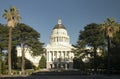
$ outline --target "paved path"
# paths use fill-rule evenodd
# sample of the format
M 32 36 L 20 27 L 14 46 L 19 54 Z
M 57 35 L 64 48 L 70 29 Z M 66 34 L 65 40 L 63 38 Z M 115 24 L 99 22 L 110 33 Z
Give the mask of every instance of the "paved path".
M 112 76 L 98 75 L 87 75 L 89 76 L 85 75 L 78 75 L 72 76 L 74 75 L 64 76 L 66 75 L 62 76 L 63 75 L 59 76 L 60 75 L 52 76 L 54 75 L 50 76 L 46 75 L 47 76 L 43 75 L 45 76 L 39 76 L 33 75 L 35 76 L 27 76 L 21 77 L 23 76 L 9 77 L 0 77 L 0 79 L 120 79 L 120 75 L 118 75 L 114 76 L 116 75 Z

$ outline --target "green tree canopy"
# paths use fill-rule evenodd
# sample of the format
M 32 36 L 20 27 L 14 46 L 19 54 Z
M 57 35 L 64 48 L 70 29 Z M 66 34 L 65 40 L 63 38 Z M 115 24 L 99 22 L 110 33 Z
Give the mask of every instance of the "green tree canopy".
M 8 43 L 8 28 L 5 26 L 1 24 L 0 25 L 0 49 L 1 51 L 7 49 Z
M 77 50 L 77 56 L 79 56 L 78 54 L 80 54 L 80 56 L 87 56 L 86 55 L 86 54 L 90 54 L 90 51 L 91 51 L 92 49 L 90 50 L 89 52 L 87 49 L 87 52 L 85 47 L 88 46 L 92 47 L 93 49 L 94 50 L 92 52 L 94 53 L 91 53 L 91 57 L 92 55 L 94 58 L 94 65 L 95 71 L 97 66 L 96 63 L 96 59 L 97 61 L 96 56 L 97 52 L 97 48 L 99 48 L 104 45 L 104 39 L 103 34 L 100 30 L 100 25 L 95 23 L 90 23 L 92 24 L 89 24 L 85 26 L 83 32 L 81 29 L 78 41 L 76 48 L 77 47 L 76 51 Z
M 99 25 L 95 23 L 90 23 L 92 24 L 88 24 L 88 25 L 84 27 L 84 31 L 80 31 L 79 40 L 81 40 L 81 42 L 85 42 L 84 46 L 85 45 L 92 46 L 93 47 L 97 47 L 101 45 L 103 45 L 104 41 L 104 39 L 102 38 L 104 38 L 100 30 L 100 26 Z
M 19 41 L 19 45 L 21 45 L 25 46 L 25 45 L 29 47 L 29 49 L 30 47 L 33 52 L 30 52 L 34 55 L 38 55 L 39 53 L 39 55 L 43 53 L 43 43 L 40 42 L 40 33 L 39 33 L 28 25 L 21 23 L 22 24 L 18 24 L 16 28 L 14 29 L 18 31 L 18 35 L 20 36 L 17 36 L 17 40 Z
M 42 68 L 46 68 L 46 59 L 44 55 L 41 57 L 41 59 L 39 63 L 39 67 Z

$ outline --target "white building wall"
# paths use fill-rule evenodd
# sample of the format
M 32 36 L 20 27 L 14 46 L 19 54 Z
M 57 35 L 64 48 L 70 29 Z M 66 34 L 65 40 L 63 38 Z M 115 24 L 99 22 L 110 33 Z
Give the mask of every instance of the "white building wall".
M 31 56 L 33 55 L 29 52 L 33 52 L 28 48 L 25 48 L 25 58 L 32 62 L 34 66 L 38 67 L 39 66 L 39 62 L 41 58 L 41 56 Z M 16 48 L 17 52 L 17 57 L 21 57 L 22 55 L 22 48 L 20 47 L 18 47 Z

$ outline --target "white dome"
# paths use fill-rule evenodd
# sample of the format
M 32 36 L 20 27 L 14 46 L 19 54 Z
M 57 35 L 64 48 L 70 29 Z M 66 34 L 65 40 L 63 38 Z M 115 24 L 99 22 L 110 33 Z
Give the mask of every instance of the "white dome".
M 65 46 L 69 44 L 69 37 L 66 29 L 62 23 L 60 18 L 58 21 L 58 22 L 57 26 L 56 24 L 52 31 L 50 38 L 50 44 L 53 45 L 65 45 Z

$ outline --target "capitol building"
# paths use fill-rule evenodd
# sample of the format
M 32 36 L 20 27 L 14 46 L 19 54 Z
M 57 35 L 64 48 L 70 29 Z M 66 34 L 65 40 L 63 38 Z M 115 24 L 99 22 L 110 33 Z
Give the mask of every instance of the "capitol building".
M 72 49 L 74 49 L 73 45 L 72 47 L 70 43 L 70 38 L 67 32 L 67 30 L 63 24 L 62 23 L 61 19 L 59 19 L 57 24 L 53 27 L 53 29 L 51 33 L 50 39 L 48 40 L 50 40 L 49 44 L 45 47 L 46 53 L 45 51 L 46 63 L 46 68 L 49 69 L 73 69 L 73 62 L 74 54 L 72 53 Z M 29 49 L 28 51 L 28 48 L 25 48 L 25 58 L 32 62 L 34 66 L 37 66 L 35 67 L 39 66 L 39 61 L 41 60 L 41 56 L 35 56 L 31 55 L 32 50 Z M 17 49 L 17 57 L 21 57 L 22 55 L 22 48 L 20 47 L 15 48 Z
M 58 22 L 54 27 L 51 33 L 50 39 L 50 43 L 45 47 L 46 51 L 46 56 L 47 62 L 46 60 L 47 67 L 46 65 L 47 69 L 53 69 L 51 68 L 57 69 L 61 68 L 66 69 L 72 69 L 73 67 L 73 62 L 74 54 L 72 53 L 72 49 L 75 47 L 71 46 L 70 42 L 70 38 L 67 32 L 67 30 L 63 24 L 62 25 L 62 20 L 60 19 L 59 18 Z

